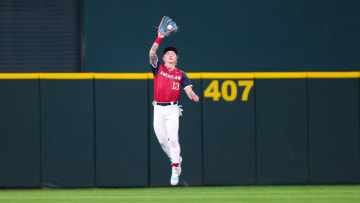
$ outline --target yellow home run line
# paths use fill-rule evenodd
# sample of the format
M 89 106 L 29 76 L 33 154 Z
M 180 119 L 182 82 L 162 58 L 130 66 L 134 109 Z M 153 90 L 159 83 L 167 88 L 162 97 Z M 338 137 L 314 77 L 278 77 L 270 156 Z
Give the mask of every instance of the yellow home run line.
M 152 73 L 94 73 L 94 78 L 97 79 L 149 79 L 150 76 L 154 76 L 153 75 Z
M 40 73 L 39 75 L 40 79 L 94 79 L 94 73 Z
M 309 72 L 308 74 L 308 78 L 360 78 L 360 72 Z
M 39 74 L 37 73 L 0 73 L 0 79 L 39 79 Z
M 186 73 L 190 79 L 291 79 L 314 78 L 360 78 L 360 71 L 355 71 L 353 72 L 248 72 L 244 73 L 240 72 L 214 72 L 192 73 Z M 153 73 L 0 73 L 0 79 L 71 79 L 127 79 L 134 80 L 153 79 Z

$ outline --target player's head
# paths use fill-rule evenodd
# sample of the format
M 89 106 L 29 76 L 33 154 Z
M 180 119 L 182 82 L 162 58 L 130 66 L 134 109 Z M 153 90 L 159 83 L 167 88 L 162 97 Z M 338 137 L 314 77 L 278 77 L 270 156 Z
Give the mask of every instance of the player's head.
M 168 47 L 164 49 L 163 54 L 164 54 L 163 57 L 163 61 L 166 63 L 170 63 L 177 64 L 178 57 L 177 53 L 177 49 L 174 47 Z

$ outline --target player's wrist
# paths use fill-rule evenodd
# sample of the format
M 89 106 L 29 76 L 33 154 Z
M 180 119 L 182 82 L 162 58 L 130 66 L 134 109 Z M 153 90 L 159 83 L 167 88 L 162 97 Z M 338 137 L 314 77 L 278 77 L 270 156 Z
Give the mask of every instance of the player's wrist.
M 191 101 L 192 99 L 194 102 L 196 95 L 197 94 L 193 94 L 191 97 Z
M 158 37 L 157 38 L 155 41 L 155 43 L 160 44 L 161 42 L 164 38 Z

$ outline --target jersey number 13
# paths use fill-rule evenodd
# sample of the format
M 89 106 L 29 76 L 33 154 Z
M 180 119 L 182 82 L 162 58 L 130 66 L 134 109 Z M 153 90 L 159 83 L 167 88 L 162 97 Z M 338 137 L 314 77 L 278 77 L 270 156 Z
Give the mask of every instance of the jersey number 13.
M 173 82 L 173 86 L 172 89 L 175 90 L 179 90 L 180 88 L 180 83 L 178 82 Z

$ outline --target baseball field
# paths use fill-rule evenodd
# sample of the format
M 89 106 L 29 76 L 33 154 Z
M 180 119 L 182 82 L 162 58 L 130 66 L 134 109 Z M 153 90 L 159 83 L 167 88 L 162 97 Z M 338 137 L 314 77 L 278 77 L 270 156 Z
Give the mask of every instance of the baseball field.
M 157 203 L 162 202 L 210 203 L 215 202 L 229 202 L 272 203 L 290 202 L 301 203 L 318 203 L 322 202 L 331 203 L 335 202 L 340 203 L 360 202 L 360 185 L 348 185 L 344 186 L 237 186 L 215 187 L 178 187 L 156 188 L 129 188 L 107 189 L 13 189 L 0 190 L 0 202 L 15 203 L 31 203 L 66 203 L 64 202 L 75 203 L 102 202 L 103 203 L 130 202 L 134 203 L 141 202 Z

